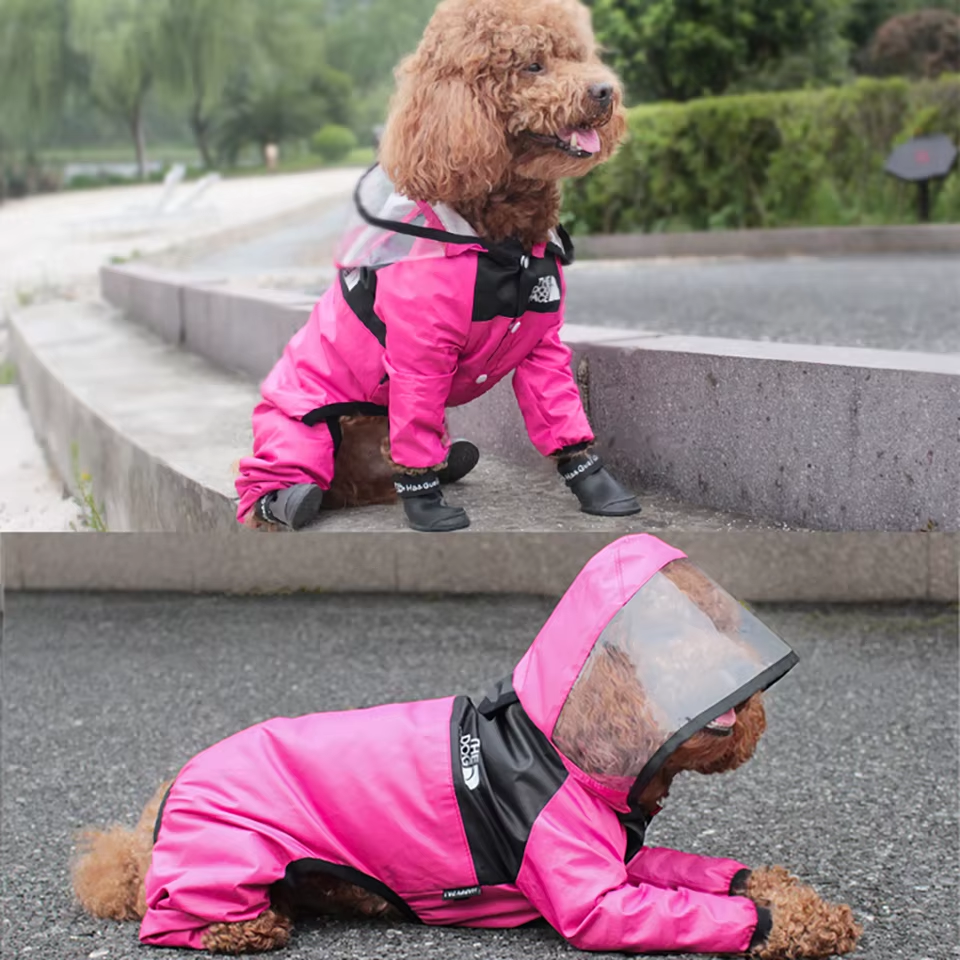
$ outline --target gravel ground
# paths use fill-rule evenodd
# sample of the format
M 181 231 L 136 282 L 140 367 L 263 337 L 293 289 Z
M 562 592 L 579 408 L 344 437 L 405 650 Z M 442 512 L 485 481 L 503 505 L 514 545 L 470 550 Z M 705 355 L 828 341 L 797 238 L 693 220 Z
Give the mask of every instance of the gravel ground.
M 153 955 L 137 944 L 136 927 L 95 920 L 80 914 L 70 900 L 67 865 L 74 831 L 85 824 L 132 820 L 157 783 L 205 745 L 264 718 L 466 691 L 480 693 L 488 680 L 508 671 L 550 612 L 551 604 L 541 599 L 333 597 L 243 598 L 8 594 L 3 651 L 3 957 L 127 960 Z M 859 957 L 874 960 L 941 960 L 957 956 L 958 666 L 955 611 L 935 608 L 780 608 L 760 611 L 798 650 L 803 661 L 769 697 L 770 730 L 753 762 L 732 775 L 679 782 L 649 840 L 707 854 L 732 855 L 751 863 L 784 862 L 830 896 L 850 902 L 867 929 Z M 536 960 L 577 955 L 546 927 L 498 932 L 320 922 L 302 929 L 283 956 L 291 960 L 372 960 L 376 958 Z M 175 960 L 197 954 L 167 950 L 156 957 Z

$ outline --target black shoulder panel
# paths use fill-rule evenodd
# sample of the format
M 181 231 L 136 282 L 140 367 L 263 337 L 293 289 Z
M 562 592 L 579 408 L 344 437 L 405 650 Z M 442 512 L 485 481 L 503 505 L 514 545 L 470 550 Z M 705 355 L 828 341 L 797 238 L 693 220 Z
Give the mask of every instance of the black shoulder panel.
M 340 270 L 341 291 L 346 303 L 361 322 L 383 347 L 386 343 L 386 327 L 375 311 L 375 304 L 377 285 L 377 272 L 368 268 L 360 268 L 352 270 Z
M 644 845 L 646 830 L 651 819 L 638 811 L 620 818 L 625 830 L 627 840 L 624 859 L 625 863 L 629 863 L 640 851 Z
M 454 705 L 451 729 L 453 777 L 462 820 L 480 886 L 513 883 L 519 872 L 530 831 L 541 812 L 567 778 L 567 772 L 559 756 L 542 732 L 536 728 L 516 699 L 503 698 L 500 708 L 481 714 L 467 697 L 458 697 Z
M 554 254 L 542 258 L 530 257 L 518 249 L 507 254 L 502 247 L 495 251 L 479 253 L 472 322 L 487 322 L 497 317 L 518 318 L 528 311 L 555 313 L 561 309 L 562 290 L 558 260 Z

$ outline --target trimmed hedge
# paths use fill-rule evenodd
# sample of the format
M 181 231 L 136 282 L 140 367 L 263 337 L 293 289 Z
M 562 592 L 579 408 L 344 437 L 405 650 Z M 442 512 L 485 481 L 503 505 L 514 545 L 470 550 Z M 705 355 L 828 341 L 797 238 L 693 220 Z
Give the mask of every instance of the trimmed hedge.
M 357 138 L 353 131 L 346 127 L 333 124 L 327 124 L 311 138 L 311 148 L 313 152 L 319 155 L 328 163 L 335 163 L 343 161 L 358 145 Z
M 918 134 L 945 133 L 960 142 L 960 74 L 925 82 L 864 79 L 846 87 L 794 92 L 723 97 L 637 107 L 629 112 L 630 138 L 615 158 L 585 178 L 567 183 L 564 216 L 565 225 L 578 233 L 649 232 L 824 225 L 861 225 L 916 222 L 916 187 L 895 180 L 883 172 L 884 161 L 895 145 Z M 934 187 L 932 218 L 940 222 L 960 221 L 960 171 Z

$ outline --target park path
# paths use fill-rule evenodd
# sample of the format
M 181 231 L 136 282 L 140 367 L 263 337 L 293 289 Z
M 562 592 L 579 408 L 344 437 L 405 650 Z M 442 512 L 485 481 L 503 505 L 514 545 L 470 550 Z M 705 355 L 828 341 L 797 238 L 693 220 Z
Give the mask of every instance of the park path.
M 52 298 L 76 298 L 96 296 L 98 269 L 113 259 L 151 256 L 182 247 L 213 251 L 263 229 L 272 229 L 312 207 L 342 204 L 349 196 L 361 170 L 349 168 L 314 172 L 225 180 L 201 198 L 194 213 L 164 216 L 151 215 L 161 196 L 161 186 L 150 185 L 51 195 L 0 205 L 0 436 L 3 440 L 0 462 L 0 530 L 57 531 L 83 527 L 81 509 L 64 495 L 62 483 L 51 471 L 37 443 L 11 380 L 13 372 L 8 362 L 8 315 L 17 308 Z

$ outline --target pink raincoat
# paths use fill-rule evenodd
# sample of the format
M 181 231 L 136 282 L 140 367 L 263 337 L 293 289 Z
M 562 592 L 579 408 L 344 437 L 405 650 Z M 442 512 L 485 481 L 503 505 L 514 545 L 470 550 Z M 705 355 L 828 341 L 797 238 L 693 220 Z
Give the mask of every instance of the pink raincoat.
M 744 952 L 758 931 L 758 911 L 751 900 L 729 894 L 743 863 L 642 846 L 646 820 L 631 802 L 677 744 L 789 670 L 797 658 L 782 641 L 731 600 L 740 622 L 720 629 L 658 570 L 684 555 L 649 535 L 627 537 L 601 552 L 582 571 L 511 676 L 477 707 L 466 696 L 267 721 L 223 741 L 189 761 L 175 780 L 159 816 L 140 939 L 147 944 L 198 947 L 209 923 L 251 920 L 269 906 L 269 887 L 319 870 L 362 886 L 388 899 L 412 921 L 441 925 L 511 928 L 543 917 L 571 943 L 586 950 Z M 641 681 L 649 721 L 625 744 L 601 722 L 596 732 L 583 727 L 583 718 L 610 664 L 628 663 Z
M 307 324 L 294 336 L 262 386 L 263 400 L 254 411 L 254 454 L 240 462 L 238 517 L 242 520 L 264 493 L 307 481 L 329 489 L 339 437 L 339 417 L 356 414 L 389 415 L 392 459 L 409 468 L 432 468 L 446 459 L 445 409 L 474 401 L 513 371 L 513 385 L 532 443 L 543 455 L 594 439 L 571 370 L 571 354 L 560 338 L 565 288 L 562 266 L 573 258 L 572 244 L 561 228 L 527 255 L 517 243 L 486 244 L 452 208 L 415 203 L 396 195 L 377 167 L 359 185 L 355 202 L 365 221 L 348 232 L 338 259 L 339 279 L 317 304 Z

